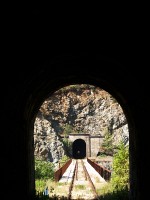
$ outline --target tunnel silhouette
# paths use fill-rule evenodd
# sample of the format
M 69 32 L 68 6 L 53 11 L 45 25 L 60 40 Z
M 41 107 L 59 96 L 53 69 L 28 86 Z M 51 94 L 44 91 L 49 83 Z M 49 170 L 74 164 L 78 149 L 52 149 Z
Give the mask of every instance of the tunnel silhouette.
M 86 157 L 86 145 L 85 141 L 81 139 L 78 139 L 74 141 L 73 144 L 72 148 L 73 152 L 73 158 L 78 159 L 82 159 Z

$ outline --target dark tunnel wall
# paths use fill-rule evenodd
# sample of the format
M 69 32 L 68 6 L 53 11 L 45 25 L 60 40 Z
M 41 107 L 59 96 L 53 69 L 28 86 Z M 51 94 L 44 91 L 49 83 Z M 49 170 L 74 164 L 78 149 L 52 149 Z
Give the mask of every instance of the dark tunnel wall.
M 43 49 L 39 51 L 35 49 L 31 51 L 29 47 L 30 55 L 22 54 L 11 59 L 10 67 L 13 62 L 13 67 L 8 69 L 4 69 L 3 73 L 6 81 L 1 84 L 3 93 L 2 92 L 3 101 L 1 105 L 2 108 L 1 113 L 3 126 L 5 130 L 1 136 L 1 141 L 8 146 L 3 150 L 1 155 L 2 185 L 2 190 L 4 194 L 9 194 L 13 199 L 24 199 L 29 200 L 33 198 L 35 188 L 34 181 L 34 158 L 33 135 L 34 120 L 41 104 L 50 94 L 62 87 L 69 84 L 81 83 L 92 84 L 100 87 L 104 89 L 114 96 L 121 105 L 124 111 L 128 121 L 129 127 L 130 157 L 130 200 L 141 200 L 145 194 L 149 195 L 149 191 L 147 185 L 143 184 L 143 179 L 148 176 L 148 162 L 145 166 L 145 159 L 149 157 L 148 144 L 147 135 L 149 131 L 147 116 L 147 109 L 149 105 L 147 97 L 148 86 L 146 81 L 147 74 L 142 65 L 139 72 L 137 68 L 133 73 L 131 70 L 133 66 L 139 66 L 139 56 L 135 55 L 130 55 L 126 52 L 120 50 L 114 53 L 114 50 L 106 51 L 82 53 L 78 52 L 69 54 L 43 51 Z M 24 195 L 20 197 L 19 193 Z
M 86 145 L 85 141 L 81 139 L 78 139 L 74 141 L 72 145 L 72 148 L 73 158 L 78 159 L 82 159 L 86 157 Z

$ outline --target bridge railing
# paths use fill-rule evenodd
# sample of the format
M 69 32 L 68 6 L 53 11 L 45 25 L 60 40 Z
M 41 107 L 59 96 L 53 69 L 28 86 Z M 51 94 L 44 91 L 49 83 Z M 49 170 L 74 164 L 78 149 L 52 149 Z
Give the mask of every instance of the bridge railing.
M 103 177 L 106 181 L 110 180 L 111 175 L 111 171 L 100 165 L 92 161 L 88 158 L 87 159 L 88 163 L 91 164 L 92 167 Z
M 69 160 L 60 168 L 56 171 L 55 170 L 54 176 L 55 182 L 59 181 L 60 179 L 63 175 L 70 164 L 71 164 L 72 160 L 71 158 L 70 160 Z

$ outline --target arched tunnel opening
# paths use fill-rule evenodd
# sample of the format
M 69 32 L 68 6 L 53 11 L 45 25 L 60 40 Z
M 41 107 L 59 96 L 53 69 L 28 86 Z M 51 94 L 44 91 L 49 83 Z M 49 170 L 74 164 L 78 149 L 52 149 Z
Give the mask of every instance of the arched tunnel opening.
M 128 121 L 130 133 L 130 164 L 130 200 L 143 199 L 143 194 L 149 194 L 146 185 L 141 184 L 144 177 L 147 177 L 147 171 L 144 162 L 143 154 L 148 153 L 145 149 L 148 142 L 146 135 L 148 129 L 147 120 L 149 119 L 143 116 L 147 113 L 148 103 L 146 92 L 139 96 L 139 91 L 146 91 L 146 77 L 141 81 L 140 77 L 146 75 L 143 69 L 145 58 L 145 53 L 143 58 L 135 53 L 131 47 L 131 55 L 126 48 L 123 53 L 124 45 L 122 49 L 118 48 L 118 52 L 114 52 L 114 48 L 106 50 L 101 48 L 101 52 L 78 52 L 74 56 L 73 53 L 63 55 L 62 53 L 58 54 L 54 51 L 48 53 L 41 48 L 41 52 L 36 49 L 36 54 L 32 47 L 31 49 L 34 54 L 17 57 L 19 56 L 16 56 L 14 61 L 21 66 L 17 73 L 13 73 L 11 77 L 8 78 L 9 93 L 4 90 L 7 95 L 5 99 L 4 113 L 7 117 L 9 110 L 9 116 L 8 120 L 9 126 L 7 129 L 7 133 L 1 135 L 7 138 L 9 137 L 8 145 L 14 155 L 19 153 L 19 156 L 14 156 L 9 159 L 5 159 L 5 169 L 6 167 L 5 179 L 8 177 L 15 181 L 9 189 L 9 193 L 18 196 L 18 191 L 21 191 L 25 198 L 26 199 L 31 199 L 35 192 L 34 153 L 33 137 L 34 129 L 34 123 L 36 115 L 41 104 L 46 98 L 48 96 L 60 88 L 69 84 L 84 83 L 92 84 L 100 87 L 111 93 L 118 101 L 124 110 Z M 137 64 L 142 64 L 141 70 L 131 73 L 131 67 Z M 9 158 L 9 151 L 5 151 L 7 155 L 2 157 Z M 13 161 L 12 167 L 10 167 L 10 162 Z M 4 185 L 4 189 L 9 188 Z
M 78 159 L 82 159 L 86 157 L 86 145 L 85 141 L 81 139 L 78 139 L 74 141 L 72 147 L 73 158 Z

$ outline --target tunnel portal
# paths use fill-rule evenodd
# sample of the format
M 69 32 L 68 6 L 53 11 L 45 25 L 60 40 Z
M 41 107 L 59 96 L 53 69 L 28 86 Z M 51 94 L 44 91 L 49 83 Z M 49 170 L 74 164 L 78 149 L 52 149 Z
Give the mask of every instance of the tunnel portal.
M 86 145 L 85 141 L 81 139 L 78 139 L 74 141 L 73 144 L 72 148 L 73 154 L 73 158 L 78 159 L 82 159 L 86 157 Z

